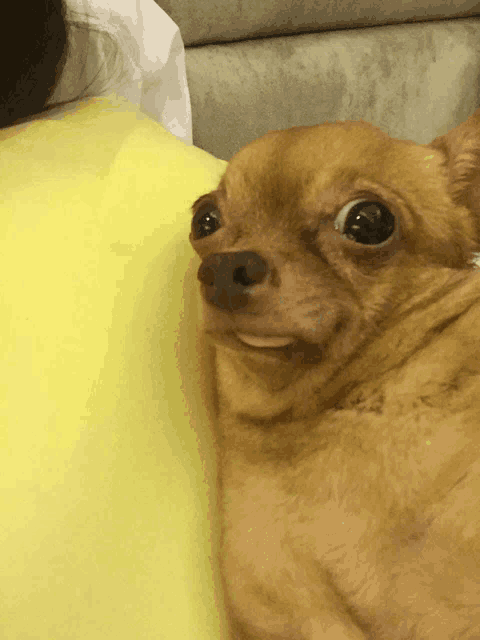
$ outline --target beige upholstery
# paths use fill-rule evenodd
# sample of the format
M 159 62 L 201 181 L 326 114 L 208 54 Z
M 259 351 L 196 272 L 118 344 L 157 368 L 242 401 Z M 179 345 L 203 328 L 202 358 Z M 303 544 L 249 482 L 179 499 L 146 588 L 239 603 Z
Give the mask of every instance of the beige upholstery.
M 156 0 L 179 27 L 186 49 L 187 74 L 192 106 L 194 144 L 226 161 L 245 144 L 271 130 L 341 119 L 366 119 L 393 136 L 425 143 L 465 120 L 480 103 L 478 84 L 480 65 L 480 16 L 480 2 L 456 0 L 446 3 L 441 0 L 413 0 L 405 4 L 395 0 L 379 3 L 374 0 L 298 2 L 293 0 L 244 0 L 241 4 L 223 0 Z

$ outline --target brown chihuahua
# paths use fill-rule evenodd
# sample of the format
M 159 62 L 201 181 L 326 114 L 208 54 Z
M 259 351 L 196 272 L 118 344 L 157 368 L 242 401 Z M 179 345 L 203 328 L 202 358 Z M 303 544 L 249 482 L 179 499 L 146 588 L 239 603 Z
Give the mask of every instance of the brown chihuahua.
M 393 139 L 367 122 L 341 122 L 269 132 L 234 155 L 216 191 L 200 197 L 193 206 L 191 242 L 202 261 L 198 273 L 204 302 L 205 329 L 215 347 L 222 524 L 221 560 L 233 637 L 237 640 L 467 640 L 480 639 L 480 275 L 473 260 L 480 247 L 480 108 L 467 122 L 427 145 Z

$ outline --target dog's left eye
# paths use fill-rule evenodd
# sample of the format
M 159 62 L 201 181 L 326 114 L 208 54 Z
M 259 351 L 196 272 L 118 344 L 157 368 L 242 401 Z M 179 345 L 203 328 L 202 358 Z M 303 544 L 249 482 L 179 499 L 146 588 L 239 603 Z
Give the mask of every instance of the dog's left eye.
M 335 220 L 334 226 L 344 235 L 348 238 L 358 243 L 366 245 L 374 245 L 378 246 L 387 242 L 394 232 L 395 228 L 395 218 L 391 211 L 382 203 L 375 201 L 361 199 L 350 202 L 342 208 Z
M 198 210 L 193 217 L 191 226 L 193 239 L 198 240 L 212 234 L 221 227 L 221 216 L 213 203 L 207 203 Z

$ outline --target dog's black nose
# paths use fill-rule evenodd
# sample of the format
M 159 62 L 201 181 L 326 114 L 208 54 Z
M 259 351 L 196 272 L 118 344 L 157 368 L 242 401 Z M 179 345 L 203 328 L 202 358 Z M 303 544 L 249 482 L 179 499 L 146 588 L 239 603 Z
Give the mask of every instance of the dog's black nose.
M 243 252 L 213 254 L 204 259 L 197 273 L 198 280 L 206 286 L 205 293 L 206 301 L 223 309 L 233 311 L 245 307 L 248 302 L 248 296 L 245 292 L 246 287 L 262 283 L 268 272 L 267 263 L 257 253 L 246 251 Z

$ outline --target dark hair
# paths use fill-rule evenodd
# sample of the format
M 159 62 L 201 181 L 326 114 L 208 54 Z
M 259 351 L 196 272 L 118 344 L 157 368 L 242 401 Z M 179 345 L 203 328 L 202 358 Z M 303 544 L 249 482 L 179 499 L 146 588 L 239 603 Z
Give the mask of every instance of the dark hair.
M 67 19 L 67 11 L 66 0 L 7 0 L 2 7 L 2 21 L 11 31 L 0 40 L 0 54 L 2 62 L 0 74 L 0 129 L 31 119 L 54 108 L 72 103 L 89 95 L 87 91 L 95 78 L 85 87 L 79 95 L 67 100 L 47 105 L 61 77 L 70 54 L 79 53 L 86 59 L 87 48 L 84 52 L 73 51 L 79 46 L 75 41 L 75 30 L 84 30 L 89 35 L 94 32 L 115 42 L 114 37 L 100 29 L 92 29 L 83 13 L 81 21 Z M 115 47 L 116 55 L 120 51 Z

